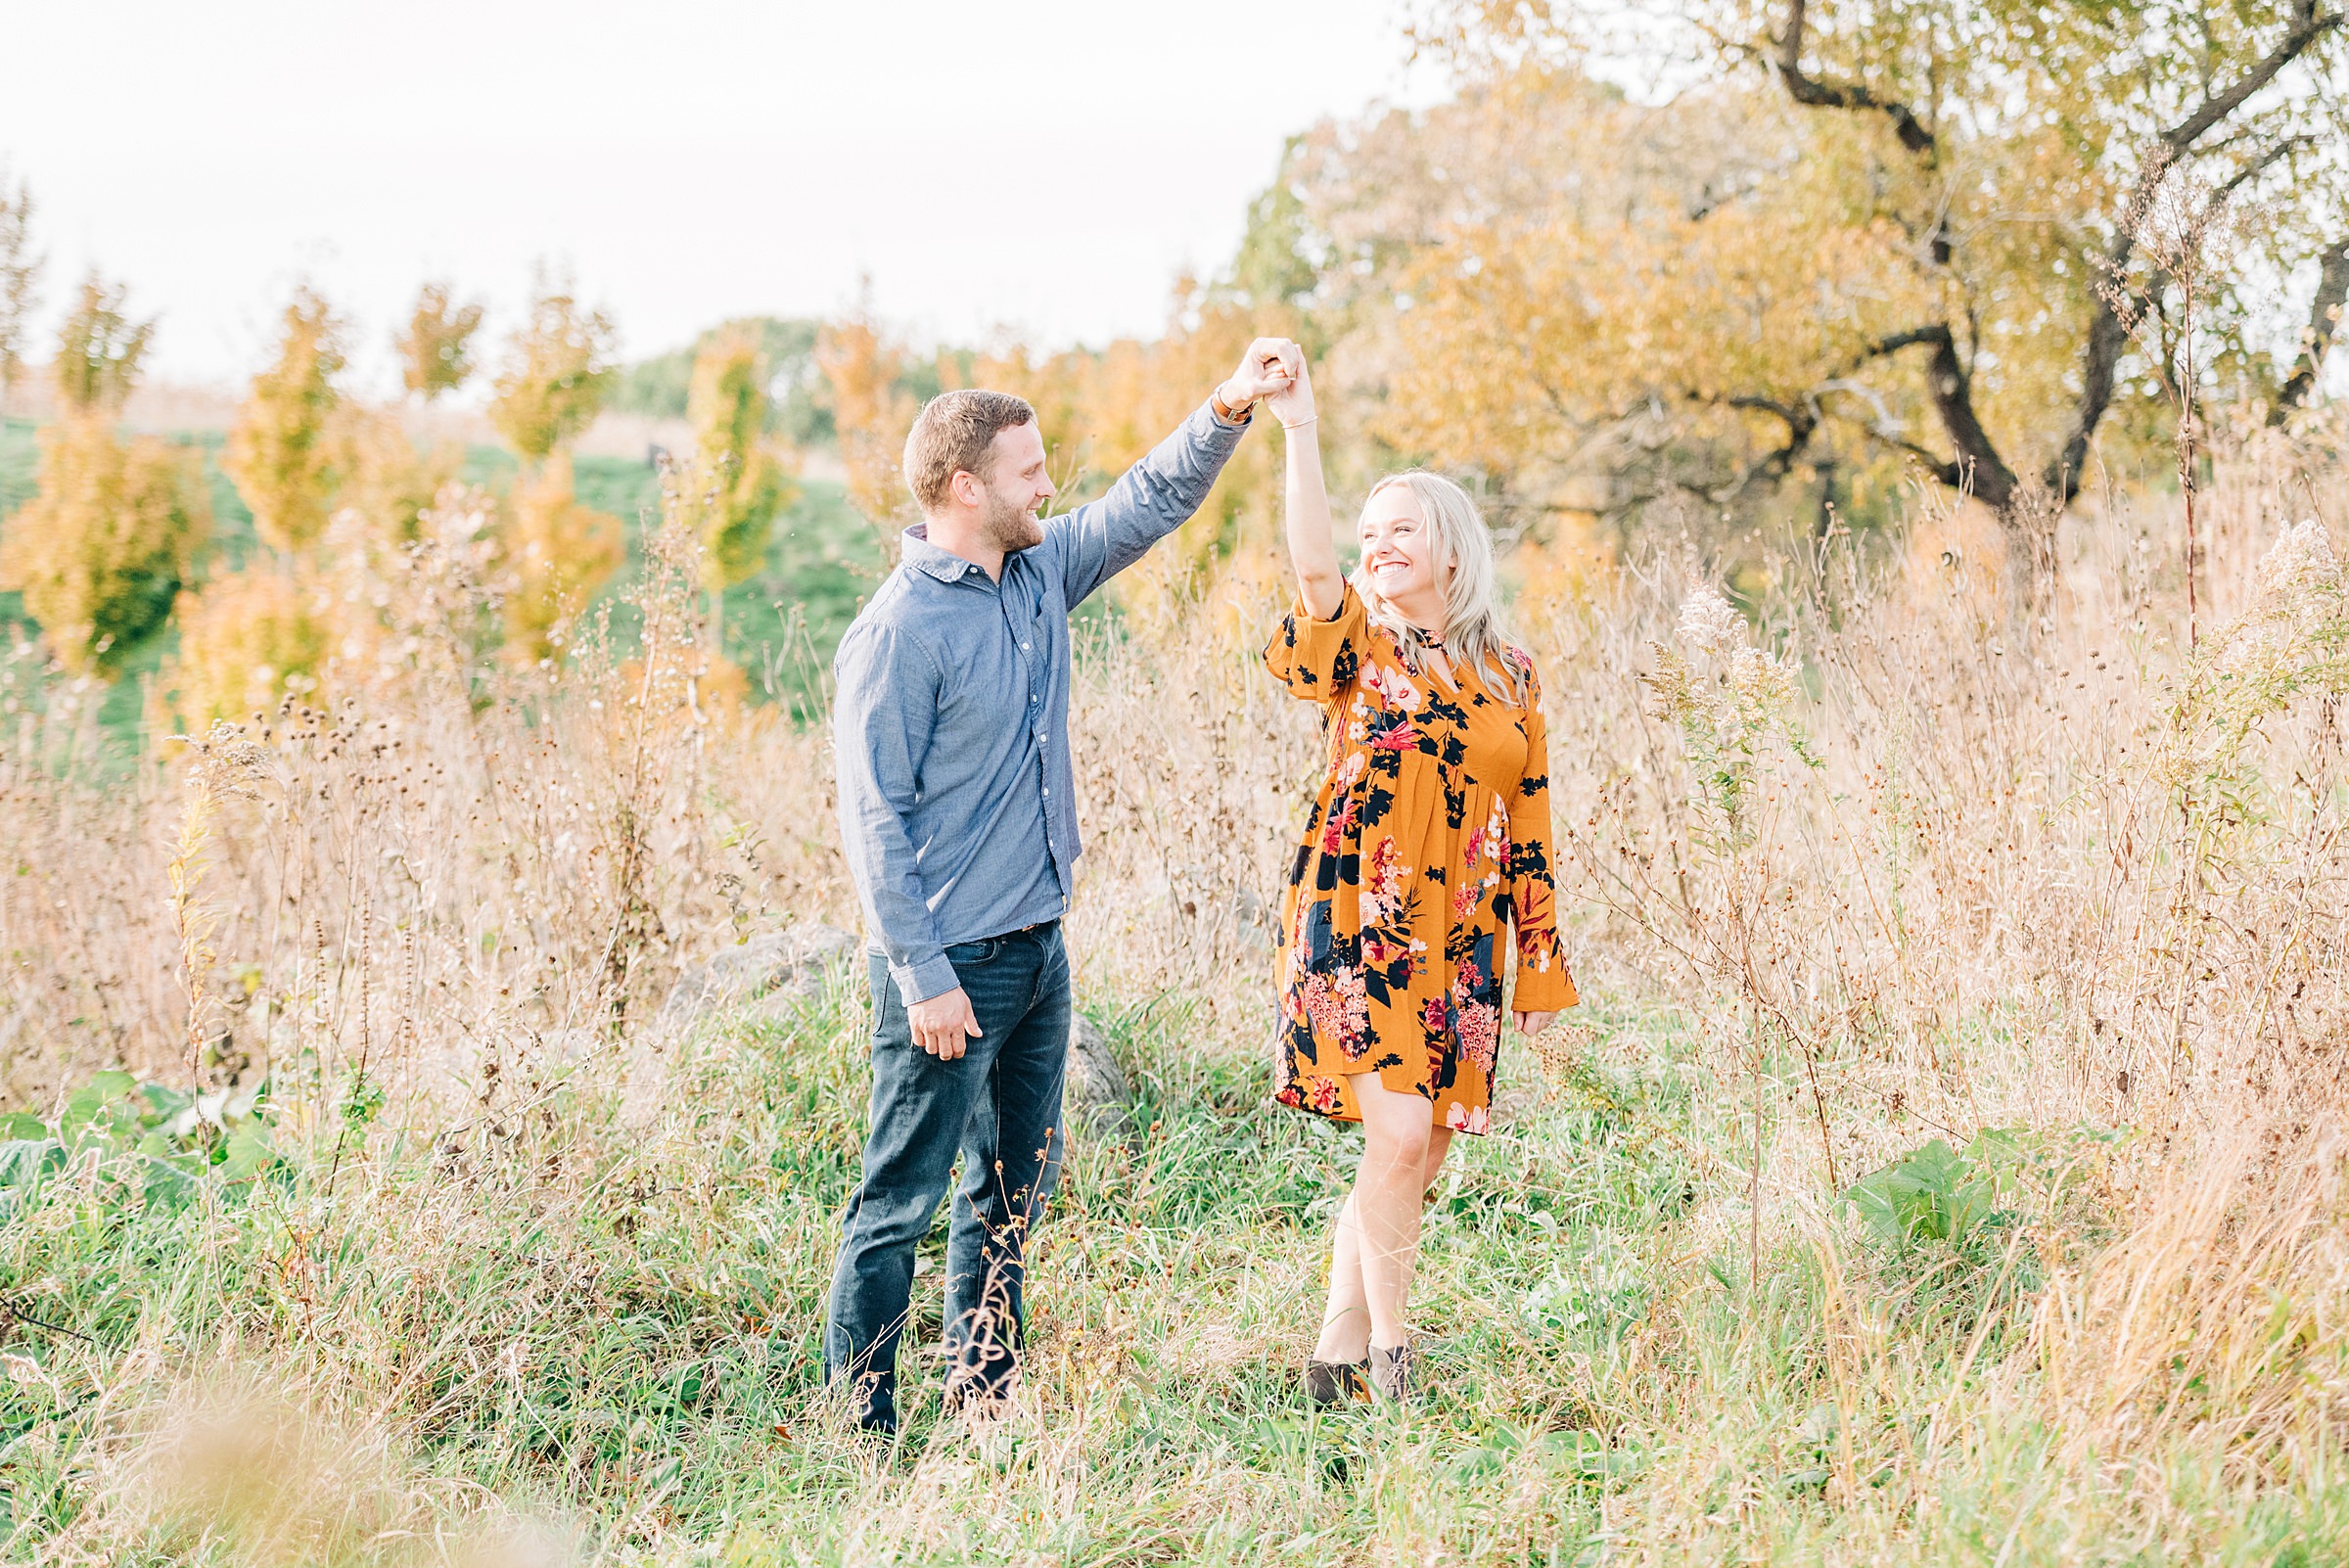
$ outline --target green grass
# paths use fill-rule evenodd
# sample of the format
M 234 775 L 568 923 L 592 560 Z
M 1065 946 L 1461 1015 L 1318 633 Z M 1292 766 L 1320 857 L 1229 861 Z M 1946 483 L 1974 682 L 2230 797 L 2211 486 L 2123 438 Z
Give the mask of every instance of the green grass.
M 2349 1479 L 2314 1460 L 2258 1489 L 2231 1477 L 2220 1445 L 2185 1445 L 2149 1473 L 2066 1454 L 2025 1403 L 1982 1395 L 2022 1336 L 1973 1333 L 1942 1308 L 1955 1294 L 1883 1264 L 1790 1243 L 1747 1290 L 1738 1235 L 1701 1222 L 1735 1187 L 1734 1128 L 1706 1109 L 1690 1045 L 1669 1019 L 1621 1020 L 1606 1061 L 1544 1102 L 1519 1052 L 1505 1084 L 1515 1118 L 1497 1136 L 1461 1139 L 1430 1213 L 1416 1307 L 1427 1333 L 1421 1407 L 1312 1412 L 1295 1383 L 1318 1310 L 1323 1236 L 1359 1150 L 1355 1134 L 1267 1107 L 1254 1051 L 1216 1046 L 1175 997 L 1104 1015 L 1138 1083 L 1130 1128 L 1078 1140 L 1036 1260 L 1029 1364 L 1036 1411 L 981 1443 L 939 1417 L 934 1351 L 907 1368 L 909 1428 L 891 1450 L 855 1441 L 819 1395 L 818 1329 L 839 1211 L 854 1177 L 866 1088 L 861 988 L 846 981 L 777 1023 L 714 1029 L 674 1061 L 649 1120 L 628 1121 L 612 1060 L 583 1061 L 563 1089 L 526 1109 L 510 1100 L 335 1138 L 279 1129 L 280 1168 L 168 1212 L 109 1199 L 103 1174 L 54 1177 L 0 1233 L 0 1291 L 22 1313 L 7 1349 L 33 1363 L 0 1394 L 0 1558 L 24 1561 L 67 1545 L 119 1562 L 438 1562 L 376 1548 L 273 1557 L 263 1538 L 289 1518 L 317 1541 L 364 1496 L 381 1529 L 460 1541 L 513 1515 L 556 1521 L 588 1560 L 763 1563 L 1603 1561 L 2117 1562 L 2318 1563 L 2349 1545 Z M 222 1382 L 263 1391 L 269 1458 L 235 1470 L 237 1508 L 161 1494 L 154 1441 Z M 944 1224 L 925 1243 L 917 1338 L 935 1342 Z M 1923 1449 L 1933 1410 L 1956 1422 Z

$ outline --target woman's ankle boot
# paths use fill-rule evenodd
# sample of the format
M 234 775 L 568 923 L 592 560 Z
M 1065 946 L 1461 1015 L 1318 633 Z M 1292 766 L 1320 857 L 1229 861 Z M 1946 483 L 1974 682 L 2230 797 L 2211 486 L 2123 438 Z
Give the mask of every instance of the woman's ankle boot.
M 1364 1378 L 1368 1361 L 1335 1362 L 1310 1358 L 1306 1364 L 1305 1383 L 1310 1397 L 1316 1406 L 1327 1408 L 1366 1397 Z
M 1408 1345 L 1390 1348 L 1372 1345 L 1368 1353 L 1367 1375 L 1370 1386 L 1380 1399 L 1399 1405 L 1408 1404 L 1409 1398 L 1413 1353 Z

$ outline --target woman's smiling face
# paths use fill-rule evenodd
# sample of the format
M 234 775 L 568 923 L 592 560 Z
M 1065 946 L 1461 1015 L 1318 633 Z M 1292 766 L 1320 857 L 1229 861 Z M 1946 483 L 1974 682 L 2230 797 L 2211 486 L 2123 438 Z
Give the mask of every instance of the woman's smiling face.
M 1439 546 L 1435 531 L 1422 517 L 1416 496 L 1407 484 L 1392 484 L 1374 493 L 1364 507 L 1358 530 L 1364 568 L 1378 594 L 1413 623 L 1440 628 L 1444 605 L 1444 592 L 1439 566 Z

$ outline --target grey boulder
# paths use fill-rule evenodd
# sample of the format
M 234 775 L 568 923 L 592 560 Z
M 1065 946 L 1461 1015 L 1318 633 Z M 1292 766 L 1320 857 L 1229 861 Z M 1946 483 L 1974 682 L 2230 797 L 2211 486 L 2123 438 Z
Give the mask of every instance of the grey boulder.
M 1073 1126 L 1103 1130 L 1124 1122 L 1131 1097 L 1130 1085 L 1109 1043 L 1106 1034 L 1089 1018 L 1079 1012 L 1073 1024 L 1064 1096 L 1065 1113 Z
M 812 994 L 821 987 L 827 971 L 853 958 L 861 945 L 856 936 L 823 922 L 807 922 L 751 939 L 683 971 L 662 1005 L 657 1022 L 664 1029 L 676 1029 L 714 1012 L 755 1001 Z

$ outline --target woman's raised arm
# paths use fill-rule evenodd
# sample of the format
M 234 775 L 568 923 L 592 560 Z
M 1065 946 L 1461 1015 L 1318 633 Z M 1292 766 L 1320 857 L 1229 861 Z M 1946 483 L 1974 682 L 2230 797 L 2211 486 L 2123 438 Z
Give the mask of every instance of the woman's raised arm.
M 1313 618 L 1326 622 L 1337 615 L 1343 602 L 1345 584 L 1332 537 L 1330 509 L 1321 466 L 1313 392 L 1302 350 L 1292 345 L 1282 355 L 1284 368 L 1289 372 L 1287 385 L 1269 394 L 1267 405 L 1283 427 L 1286 438 L 1286 490 L 1287 535 L 1302 605 Z

